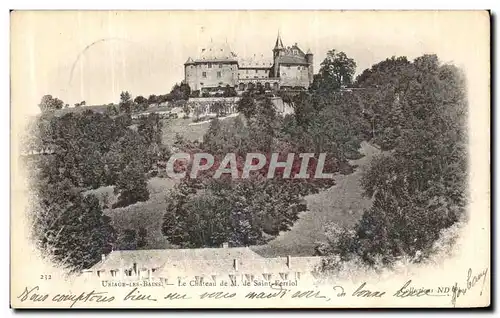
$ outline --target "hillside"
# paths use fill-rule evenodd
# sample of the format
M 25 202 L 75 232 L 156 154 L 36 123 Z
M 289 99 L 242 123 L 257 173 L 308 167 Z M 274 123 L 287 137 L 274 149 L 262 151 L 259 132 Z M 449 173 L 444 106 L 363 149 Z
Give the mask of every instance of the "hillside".
M 361 196 L 361 190 L 359 182 L 363 171 L 371 159 L 379 150 L 368 144 L 363 142 L 362 151 L 365 156 L 360 159 L 351 161 L 353 165 L 358 165 L 354 173 L 347 175 L 339 175 L 335 177 L 337 184 L 329 189 L 317 194 L 306 197 L 309 210 L 301 214 L 300 218 L 290 231 L 279 233 L 281 234 L 266 245 L 252 247 L 253 250 L 262 255 L 267 257 L 288 255 L 297 256 L 312 255 L 317 242 L 325 238 L 323 228 L 327 222 L 337 222 L 343 225 L 352 226 L 359 220 L 364 209 L 370 206 L 371 201 Z M 138 229 L 142 227 L 146 228 L 148 233 L 148 244 L 146 248 L 168 248 L 172 247 L 161 233 L 162 218 L 166 208 L 165 197 L 170 189 L 175 185 L 175 181 L 167 178 L 154 177 L 148 181 L 148 189 L 150 193 L 150 199 L 145 202 L 140 202 L 123 208 L 111 209 L 106 209 L 105 213 L 112 218 L 115 229 L 122 233 L 125 229 Z M 164 143 L 170 145 L 174 140 L 176 132 L 188 140 L 202 140 L 204 134 L 208 128 L 209 123 L 201 123 L 194 125 L 190 125 L 191 119 L 171 119 L 164 120 L 163 137 Z M 113 187 L 104 187 L 90 192 L 98 194 L 105 192 L 112 196 Z
M 335 222 L 347 226 L 353 226 L 360 218 L 364 209 L 371 205 L 371 200 L 366 198 L 361 195 L 360 181 L 362 173 L 367 166 L 370 160 L 375 154 L 379 153 L 378 149 L 364 142 L 362 145 L 362 152 L 365 156 L 360 159 L 351 161 L 351 163 L 358 166 L 353 174 L 347 175 L 342 175 L 338 174 L 335 178 L 337 184 L 327 190 L 305 198 L 307 202 L 309 211 L 303 212 L 298 220 L 290 231 L 280 233 L 280 235 L 265 245 L 252 247 L 252 249 L 263 256 L 270 257 L 290 255 L 293 256 L 305 256 L 312 255 L 317 242 L 325 239 L 323 227 L 327 222 Z

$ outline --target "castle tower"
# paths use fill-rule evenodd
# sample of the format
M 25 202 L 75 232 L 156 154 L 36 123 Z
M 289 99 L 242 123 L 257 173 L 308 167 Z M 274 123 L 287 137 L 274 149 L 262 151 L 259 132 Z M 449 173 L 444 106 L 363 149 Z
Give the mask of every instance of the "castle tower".
M 279 31 L 278 30 L 278 34 L 275 45 L 273 49 L 273 56 L 274 62 L 273 73 L 273 77 L 278 77 L 279 73 L 279 57 L 284 54 L 285 49 L 283 45 Z
M 306 60 L 308 64 L 308 71 L 309 85 L 311 85 L 313 81 L 314 72 L 313 65 L 313 54 L 309 48 L 305 56 Z

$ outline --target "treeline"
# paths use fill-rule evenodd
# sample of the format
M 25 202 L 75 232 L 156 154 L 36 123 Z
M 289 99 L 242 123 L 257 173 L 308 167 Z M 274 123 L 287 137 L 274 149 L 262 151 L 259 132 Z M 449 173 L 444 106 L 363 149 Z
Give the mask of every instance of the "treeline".
M 161 134 L 162 124 L 157 114 L 152 114 L 147 117 L 139 119 L 137 124 L 133 126 L 130 116 L 124 115 L 113 117 L 87 110 L 81 113 L 68 113 L 60 117 L 44 114 L 36 118 L 27 130 L 23 140 L 25 149 L 50 146 L 56 150 L 53 154 L 25 158 L 30 182 L 30 196 L 33 200 L 30 212 L 33 220 L 34 239 L 43 251 L 47 251 L 55 261 L 63 263 L 74 269 L 86 267 L 99 260 L 101 253 L 109 252 L 111 247 L 116 241 L 117 235 L 110 224 L 110 219 L 103 214 L 103 208 L 114 208 L 126 206 L 149 198 L 146 175 L 158 160 L 163 160 L 168 156 L 168 152 L 161 142 Z M 114 186 L 116 201 L 105 207 L 94 194 L 85 194 L 86 191 L 104 186 Z
M 110 116 L 115 116 L 124 113 L 129 114 L 135 112 L 139 112 L 144 111 L 153 106 L 157 106 L 164 103 L 184 100 L 188 100 L 192 95 L 189 85 L 185 83 L 178 84 L 176 83 L 172 88 L 170 92 L 166 94 L 162 94 L 158 95 L 152 94 L 146 97 L 139 95 L 134 98 L 132 96 L 128 91 L 123 91 L 120 95 L 120 101 L 118 105 L 112 103 L 107 105 L 105 113 Z M 66 104 L 61 100 L 51 95 L 44 95 L 38 105 L 42 112 L 48 112 L 64 108 L 68 108 L 70 104 Z M 86 101 L 82 101 L 74 104 L 75 107 L 86 106 Z
M 214 247 L 228 241 L 231 246 L 246 246 L 265 243 L 283 231 L 289 230 L 298 218 L 298 214 L 306 210 L 303 197 L 334 185 L 333 179 L 282 179 L 282 170 L 273 178 L 268 179 L 266 166 L 246 179 L 234 179 L 227 174 L 218 179 L 210 177 L 219 165 L 227 166 L 221 159 L 228 153 L 235 153 L 235 159 L 240 170 L 247 153 L 254 152 L 264 154 L 269 161 L 271 153 L 278 153 L 283 162 L 289 153 L 327 153 L 325 171 L 350 173 L 352 169 L 347 162 L 347 155 L 358 156 L 361 127 L 355 124 L 361 110 L 347 97 L 339 96 L 331 89 L 327 94 L 314 90 L 300 97 L 301 102 L 296 102 L 298 113 L 284 118 L 277 115 L 275 107 L 268 97 L 257 89 L 243 94 L 237 106 L 238 110 L 245 117 L 223 122 L 214 119 L 201 143 L 178 139 L 175 146 L 187 153 L 206 152 L 214 155 L 216 162 L 212 170 L 204 172 L 204 176 L 194 179 L 184 178 L 171 192 L 167 198 L 167 207 L 163 222 L 163 233 L 171 243 L 184 247 Z M 324 62 L 324 68 L 329 68 L 330 64 L 355 63 L 350 59 L 338 60 L 336 53 L 332 51 L 332 56 Z M 334 72 L 315 79 L 319 85 L 326 86 L 332 76 L 343 76 Z M 292 174 L 297 173 L 301 163 L 299 159 L 293 165 Z M 348 72 L 352 78 L 354 68 L 341 68 L 339 72 Z M 309 165 L 309 174 L 314 177 L 315 161 Z M 350 127 L 349 131 L 344 131 L 343 127 Z
M 361 104 L 364 122 L 364 135 L 373 143 L 380 145 L 387 152 L 374 160 L 361 181 L 365 195 L 374 199 L 372 207 L 364 212 L 362 219 L 353 230 L 334 226 L 329 228 L 329 242 L 318 247 L 318 254 L 339 256 L 340 261 L 359 259 L 368 264 L 382 263 L 389 264 L 402 257 L 419 260 L 429 256 L 433 245 L 443 231 L 464 218 L 467 201 L 467 106 L 464 75 L 456 66 L 440 63 L 436 55 L 425 55 L 409 62 L 405 57 L 387 59 L 364 71 L 356 80 L 354 84 L 359 90 L 354 94 Z M 340 262 L 328 262 L 324 270 L 334 270 Z

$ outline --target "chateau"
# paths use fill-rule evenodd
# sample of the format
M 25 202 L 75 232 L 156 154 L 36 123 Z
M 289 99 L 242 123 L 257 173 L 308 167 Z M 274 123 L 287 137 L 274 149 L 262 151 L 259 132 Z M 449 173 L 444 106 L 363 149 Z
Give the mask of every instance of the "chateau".
M 313 79 L 313 55 L 309 49 L 305 54 L 296 43 L 290 47 L 285 47 L 279 34 L 278 35 L 272 53 L 272 58 L 265 58 L 263 54 L 259 57 L 255 56 L 249 59 L 240 59 L 231 49 L 228 44 L 217 45 L 212 42 L 200 52 L 199 56 L 194 59 L 189 57 L 185 64 L 185 81 L 190 87 L 192 91 L 209 92 L 214 92 L 228 86 L 235 88 L 240 93 L 249 89 L 262 87 L 267 91 L 282 89 L 301 89 L 308 88 Z

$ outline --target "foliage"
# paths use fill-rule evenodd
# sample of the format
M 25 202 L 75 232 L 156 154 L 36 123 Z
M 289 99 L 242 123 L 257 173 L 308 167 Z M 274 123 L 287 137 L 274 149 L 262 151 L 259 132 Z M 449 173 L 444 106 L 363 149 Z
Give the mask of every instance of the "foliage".
M 237 94 L 236 89 L 228 84 L 228 85 L 225 86 L 223 94 L 223 97 L 232 97 L 237 96 Z
M 140 120 L 137 131 L 130 129 L 131 120 L 130 116 L 124 115 L 112 118 L 108 116 L 88 110 L 81 113 L 69 113 L 59 117 L 39 117 L 28 130 L 24 142 L 28 148 L 50 145 L 58 149 L 53 155 L 37 157 L 28 167 L 34 179 L 46 179 L 51 183 L 67 179 L 76 186 L 84 188 L 97 188 L 101 186 L 114 185 L 117 181 L 118 177 L 132 161 L 139 160 L 142 173 L 147 172 L 159 158 L 162 152 L 161 137 L 161 123 L 156 114 Z
M 137 161 L 133 161 L 125 167 L 122 173 L 118 175 L 115 188 L 115 194 L 118 194 L 118 198 L 117 203 L 113 204 L 113 208 L 123 207 L 141 201 L 147 201 L 149 198 L 149 193 L 147 187 L 147 181 L 143 170 L 143 165 Z
M 276 152 L 280 154 L 279 160 L 284 161 L 289 153 L 295 150 L 292 144 L 280 135 L 281 121 L 271 101 L 267 98 L 260 96 L 248 97 L 255 106 L 255 114 L 245 120 L 237 117 L 231 124 L 216 119 L 212 120 L 201 144 L 188 144 L 180 139 L 175 145 L 191 154 L 201 151 L 215 155 L 215 162 L 212 168 L 203 172 L 197 179 L 185 178 L 172 190 L 167 199 L 167 207 L 163 222 L 163 233 L 171 243 L 186 247 L 218 246 L 225 241 L 234 246 L 246 246 L 256 244 L 263 244 L 283 231 L 289 230 L 298 218 L 298 213 L 305 210 L 301 200 L 304 195 L 314 193 L 325 187 L 333 185 L 333 180 L 292 179 L 299 171 L 301 160 L 297 156 L 293 163 L 291 179 L 283 179 L 283 168 L 277 169 L 276 177 L 268 180 L 267 175 L 271 153 Z M 218 179 L 212 178 L 215 171 L 220 165 L 226 153 L 235 153 L 238 173 L 241 174 L 246 156 L 248 152 L 260 152 L 266 157 L 267 163 L 262 169 L 251 175 L 249 179 L 233 179 L 227 174 Z M 310 175 L 314 175 L 316 160 L 311 160 L 308 171 Z M 335 162 L 327 162 L 327 169 L 336 170 Z
M 138 112 L 146 110 L 149 106 L 148 101 L 149 100 L 144 97 L 140 95 L 134 99 L 134 102 L 135 110 Z
M 115 232 L 110 223 L 110 218 L 103 214 L 97 198 L 92 195 L 84 196 L 74 188 L 69 180 L 63 180 L 56 183 L 48 184 L 41 182 L 37 184 L 36 192 L 38 193 L 30 211 L 33 228 L 32 234 L 37 247 L 46 253 L 55 262 L 63 264 L 71 270 L 76 271 L 83 268 L 89 268 L 101 259 L 101 254 L 109 253 L 116 238 Z
M 85 106 L 86 105 L 86 101 L 82 101 L 78 103 L 77 104 L 76 102 L 74 106 L 77 107 Z
M 184 100 L 188 100 L 191 94 L 191 90 L 188 84 L 186 83 L 182 83 L 179 85 L 180 84 L 175 84 L 172 89 L 170 93 L 168 95 L 169 100 L 171 101 Z

